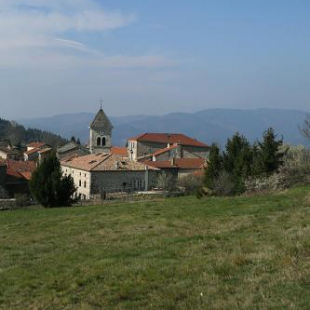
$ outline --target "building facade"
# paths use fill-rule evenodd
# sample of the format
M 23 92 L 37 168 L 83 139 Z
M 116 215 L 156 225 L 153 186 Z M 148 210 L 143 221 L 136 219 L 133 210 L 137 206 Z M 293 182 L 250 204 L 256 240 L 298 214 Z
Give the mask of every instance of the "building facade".
M 77 194 L 83 199 L 90 199 L 97 195 L 101 195 L 106 191 L 130 190 L 137 191 L 146 191 L 157 185 L 157 174 L 159 170 L 155 167 L 151 167 L 142 163 L 132 161 L 122 156 L 113 154 L 98 153 L 72 158 L 67 160 L 61 161 L 61 168 L 64 175 L 71 175 L 77 188 Z
M 108 154 L 111 152 L 112 142 L 112 133 L 113 127 L 109 119 L 106 115 L 102 108 L 101 108 L 90 125 L 90 137 L 89 146 L 91 154 L 104 153 Z

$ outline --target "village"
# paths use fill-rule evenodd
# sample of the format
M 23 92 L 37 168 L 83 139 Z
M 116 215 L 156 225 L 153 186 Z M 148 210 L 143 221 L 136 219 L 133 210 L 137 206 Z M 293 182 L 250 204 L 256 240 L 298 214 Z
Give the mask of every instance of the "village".
M 75 196 L 83 200 L 90 200 L 96 198 L 104 198 L 106 192 L 116 192 L 120 190 L 148 193 L 158 188 L 158 178 L 163 173 L 172 177 L 176 181 L 190 174 L 202 175 L 207 163 L 210 147 L 206 144 L 180 133 L 142 133 L 135 137 L 128 138 L 127 147 L 113 146 L 112 139 L 113 125 L 101 107 L 91 123 L 89 128 L 90 132 L 88 145 L 82 145 L 75 140 L 54 149 L 43 141 L 35 141 L 27 145 L 24 151 L 19 151 L 13 146 L 0 146 L 0 185 L 11 199 L 18 194 L 30 195 L 29 184 L 33 171 L 48 157 L 55 153 L 60 162 L 63 175 L 72 177 L 77 190 Z

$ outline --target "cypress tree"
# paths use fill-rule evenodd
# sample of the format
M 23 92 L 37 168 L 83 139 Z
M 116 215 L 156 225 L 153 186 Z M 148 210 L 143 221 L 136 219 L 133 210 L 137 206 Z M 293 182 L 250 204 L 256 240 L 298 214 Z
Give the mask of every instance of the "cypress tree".
M 46 207 L 69 206 L 73 204 L 76 200 L 72 198 L 76 191 L 76 187 L 74 186 L 74 182 L 71 176 L 63 176 L 61 172 L 60 163 L 56 156 L 51 156 L 46 158 L 33 174 L 30 183 L 30 188 L 33 195 L 39 203 Z
M 255 164 L 258 168 L 259 174 L 269 175 L 278 170 L 278 168 L 282 165 L 285 152 L 279 150 L 283 144 L 283 139 L 277 140 L 277 136 L 275 133 L 273 128 L 270 128 L 264 132 L 263 137 L 263 141 L 258 143 L 259 150 L 256 157 L 256 164 Z
M 220 172 L 222 168 L 222 158 L 220 154 L 220 150 L 217 144 L 213 143 L 211 147 L 210 152 L 208 163 L 208 165 L 205 171 L 205 175 L 204 182 L 206 186 L 210 189 L 213 189 L 214 182 L 217 177 L 218 177 Z

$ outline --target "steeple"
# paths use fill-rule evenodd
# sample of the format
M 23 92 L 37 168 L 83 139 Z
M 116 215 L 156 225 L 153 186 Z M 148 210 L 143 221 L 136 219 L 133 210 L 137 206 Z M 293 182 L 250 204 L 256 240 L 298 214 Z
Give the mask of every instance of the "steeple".
M 98 112 L 93 120 L 90 125 L 90 151 L 93 155 L 93 153 L 110 153 L 112 145 L 111 141 L 112 139 L 112 131 L 113 127 L 109 119 L 105 113 L 102 108 L 102 102 L 100 102 L 100 108 Z

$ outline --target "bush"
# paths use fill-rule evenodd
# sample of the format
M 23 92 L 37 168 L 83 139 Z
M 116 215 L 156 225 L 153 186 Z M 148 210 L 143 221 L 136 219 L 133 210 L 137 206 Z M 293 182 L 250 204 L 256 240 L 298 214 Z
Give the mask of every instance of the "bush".
M 189 174 L 187 175 L 182 177 L 178 180 L 177 185 L 178 187 L 183 188 L 186 194 L 192 194 L 197 193 L 197 192 L 203 185 L 203 175 Z
M 220 196 L 224 196 L 233 195 L 235 192 L 235 183 L 232 178 L 232 177 L 229 173 L 225 171 L 221 171 L 216 179 L 214 180 L 213 191 L 214 194 Z
M 283 190 L 289 188 L 300 185 L 305 185 L 310 184 L 310 151 L 302 146 L 295 147 L 291 146 L 287 147 L 287 151 L 283 159 L 283 163 L 278 172 L 268 177 L 267 176 L 263 177 L 249 178 L 246 182 L 246 190 L 248 193 L 259 192 L 271 192 Z
M 22 208 L 30 205 L 30 200 L 28 196 L 24 194 L 16 194 L 15 197 L 15 207 L 18 208 Z
M 176 181 L 177 177 L 174 175 L 170 173 L 169 173 L 164 172 L 160 173 L 158 177 L 157 186 L 161 189 L 168 192 L 169 194 L 176 190 L 177 186 L 176 185 Z

